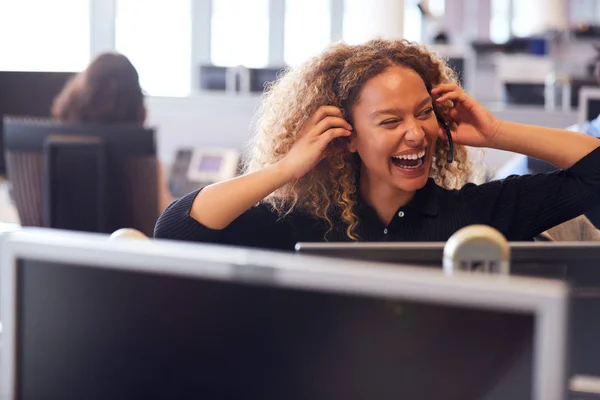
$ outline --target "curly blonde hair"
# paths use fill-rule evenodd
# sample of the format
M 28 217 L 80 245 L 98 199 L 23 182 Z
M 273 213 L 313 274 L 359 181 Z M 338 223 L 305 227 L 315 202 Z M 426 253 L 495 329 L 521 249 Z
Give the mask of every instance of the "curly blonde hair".
M 289 151 L 304 125 L 320 106 L 335 105 L 341 108 L 349 122 L 351 106 L 357 101 L 366 82 L 390 67 L 397 65 L 406 66 L 416 71 L 431 88 L 443 83 L 458 83 L 455 74 L 445 61 L 422 46 L 403 40 L 387 40 L 377 39 L 359 45 L 333 44 L 318 56 L 297 67 L 285 71 L 274 84 L 267 88 L 255 121 L 255 133 L 244 159 L 244 172 L 249 173 L 281 160 Z M 357 154 L 348 152 L 342 139 L 336 139 L 327 148 L 327 157 L 300 179 L 283 186 L 263 200 L 283 217 L 296 209 L 301 209 L 310 215 L 326 221 L 331 231 L 335 225 L 343 224 L 350 240 L 359 240 L 357 230 L 359 222 L 355 210 L 358 193 L 358 174 L 361 162 Z M 454 163 L 447 164 L 448 142 L 438 139 L 430 174 L 438 185 L 447 188 L 456 188 L 461 186 L 470 178 L 472 167 L 467 149 L 463 146 L 454 144 Z M 445 120 L 451 103 L 440 105 L 439 110 Z

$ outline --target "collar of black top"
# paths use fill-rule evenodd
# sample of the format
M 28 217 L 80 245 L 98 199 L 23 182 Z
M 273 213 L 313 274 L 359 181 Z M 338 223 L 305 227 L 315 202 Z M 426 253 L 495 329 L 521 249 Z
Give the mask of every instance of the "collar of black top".
M 438 193 L 436 189 L 436 185 L 433 179 L 429 178 L 425 186 L 415 192 L 415 194 L 411 200 L 406 207 L 419 211 L 426 215 L 431 216 L 436 216 L 438 212 Z
M 408 208 L 419 212 L 428 216 L 436 216 L 438 213 L 438 194 L 436 190 L 436 185 L 433 179 L 429 178 L 425 186 L 415 192 L 415 194 L 409 203 L 405 206 L 400 208 Z M 357 207 L 359 209 L 370 206 L 359 196 Z

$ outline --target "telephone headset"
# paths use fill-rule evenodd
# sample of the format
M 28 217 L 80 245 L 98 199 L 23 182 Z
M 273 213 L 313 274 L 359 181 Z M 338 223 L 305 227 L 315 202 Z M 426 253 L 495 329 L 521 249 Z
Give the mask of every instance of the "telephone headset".
M 454 154 L 454 150 L 453 141 L 450 129 L 448 125 L 444 119 L 441 113 L 437 107 L 435 99 L 434 100 L 432 95 L 432 106 L 436 117 L 440 125 L 445 132 L 448 140 L 448 151 L 446 157 L 447 163 L 452 163 Z M 432 88 L 430 84 L 426 82 L 426 88 L 431 97 Z

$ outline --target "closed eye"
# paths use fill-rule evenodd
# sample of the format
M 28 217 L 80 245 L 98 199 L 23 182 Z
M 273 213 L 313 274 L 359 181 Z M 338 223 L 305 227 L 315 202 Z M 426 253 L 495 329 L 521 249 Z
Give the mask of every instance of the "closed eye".
M 397 119 L 389 119 L 381 122 L 380 125 L 388 126 L 399 123 L 400 121 Z
M 432 107 L 429 107 L 418 114 L 419 118 L 420 117 L 428 116 L 434 111 Z

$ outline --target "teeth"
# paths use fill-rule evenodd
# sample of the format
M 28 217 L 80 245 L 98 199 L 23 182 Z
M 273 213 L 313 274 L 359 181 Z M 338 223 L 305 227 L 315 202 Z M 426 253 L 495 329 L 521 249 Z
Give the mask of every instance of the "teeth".
M 423 163 L 424 162 L 420 159 L 419 159 L 415 166 L 406 166 L 400 167 L 398 168 L 407 169 L 416 169 L 421 167 Z
M 400 159 L 415 160 L 421 158 L 425 155 L 425 151 L 423 150 L 417 153 L 400 155 L 398 156 L 394 156 L 394 158 Z

